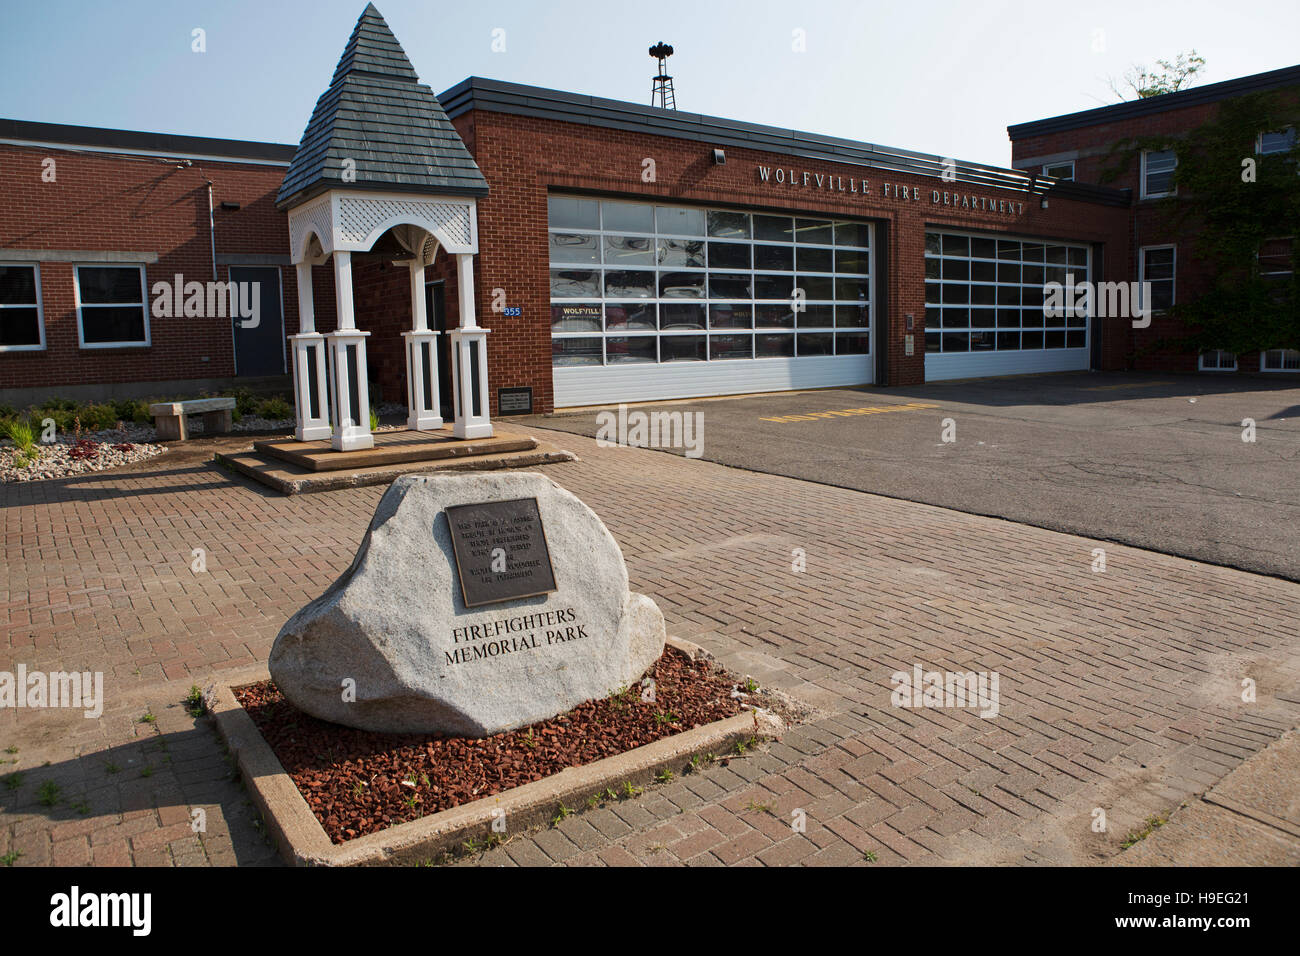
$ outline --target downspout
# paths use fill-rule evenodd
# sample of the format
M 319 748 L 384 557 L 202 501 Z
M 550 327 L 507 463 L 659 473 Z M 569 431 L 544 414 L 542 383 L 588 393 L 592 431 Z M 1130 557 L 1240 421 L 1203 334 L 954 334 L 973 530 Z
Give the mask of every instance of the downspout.
M 212 279 L 214 282 L 218 281 L 217 264 L 215 245 L 215 227 L 213 193 L 213 181 L 207 180 L 207 190 L 209 210 L 209 222 L 211 257 L 212 267 Z

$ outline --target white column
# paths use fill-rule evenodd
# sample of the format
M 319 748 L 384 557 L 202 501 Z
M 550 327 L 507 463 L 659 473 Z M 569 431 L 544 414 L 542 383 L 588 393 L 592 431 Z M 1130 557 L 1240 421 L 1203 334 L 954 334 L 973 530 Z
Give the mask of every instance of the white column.
M 453 433 L 457 438 L 483 438 L 493 436 L 493 427 L 490 421 L 486 336 L 491 331 L 478 326 L 475 313 L 472 254 L 457 253 L 457 263 L 460 312 L 458 328 L 448 334 L 451 340 L 455 414 Z
M 375 444 L 369 422 L 368 376 L 364 342 L 370 333 L 356 330 L 351 281 L 350 252 L 334 252 L 338 331 L 328 334 L 329 382 L 332 401 L 331 416 L 333 427 L 331 445 L 334 449 L 346 451 L 370 448 Z
M 412 331 L 404 333 L 407 369 L 408 399 L 408 429 L 422 431 L 441 429 L 444 424 L 440 408 L 437 350 L 437 332 L 429 330 L 425 299 L 425 268 L 422 261 L 414 260 L 409 263 L 412 304 Z
M 304 262 L 296 265 L 299 309 L 299 333 L 288 337 L 291 345 L 296 424 L 295 437 L 300 441 L 312 441 L 330 438 L 330 428 L 324 336 L 314 331 L 314 305 L 311 264 Z

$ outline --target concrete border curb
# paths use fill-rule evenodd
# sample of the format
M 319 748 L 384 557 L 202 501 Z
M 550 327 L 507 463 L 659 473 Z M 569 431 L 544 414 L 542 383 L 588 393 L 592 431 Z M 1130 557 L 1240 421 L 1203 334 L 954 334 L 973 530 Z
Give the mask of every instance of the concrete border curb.
M 503 811 L 510 833 L 517 834 L 553 819 L 563 806 L 575 810 L 591 795 L 627 782 L 642 787 L 664 768 L 680 773 L 684 764 L 697 755 L 724 752 L 738 742 L 754 737 L 780 737 L 785 725 L 774 713 L 755 709 L 579 767 L 567 768 L 550 777 L 337 845 L 333 844 L 249 715 L 235 699 L 232 688 L 269 679 L 265 664 L 225 675 L 205 690 L 204 700 L 220 734 L 237 763 L 245 783 L 285 861 L 293 865 L 346 866 L 418 864 L 460 847 L 468 838 L 488 838 L 493 822 Z M 669 638 L 669 644 L 691 655 L 708 653 L 691 643 Z

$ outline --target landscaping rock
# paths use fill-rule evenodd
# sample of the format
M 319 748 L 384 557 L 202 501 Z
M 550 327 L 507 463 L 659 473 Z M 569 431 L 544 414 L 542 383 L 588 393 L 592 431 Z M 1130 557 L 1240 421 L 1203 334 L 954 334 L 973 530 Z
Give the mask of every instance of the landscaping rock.
M 351 567 L 324 594 L 297 613 L 279 633 L 268 661 L 272 678 L 289 702 L 315 717 L 366 730 L 485 736 L 544 720 L 637 682 L 664 650 L 665 630 L 662 614 L 650 598 L 631 592 L 620 548 L 598 517 L 580 499 L 535 472 L 498 474 L 407 476 L 398 478 L 380 502 Z M 536 497 L 557 587 L 553 593 L 468 608 L 463 601 L 445 509 L 451 506 Z

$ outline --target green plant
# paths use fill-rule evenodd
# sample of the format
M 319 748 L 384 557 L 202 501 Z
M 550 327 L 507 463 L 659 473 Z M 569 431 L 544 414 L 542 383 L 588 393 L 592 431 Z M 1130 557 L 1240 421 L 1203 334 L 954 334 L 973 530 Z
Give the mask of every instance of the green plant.
M 27 458 L 34 458 L 34 452 L 36 445 L 35 433 L 31 420 L 26 418 L 10 420 L 5 426 L 5 436 L 11 440 L 19 451 Z
M 746 810 L 750 812 L 765 813 L 773 816 L 773 811 L 770 805 L 759 803 L 751 799 L 746 806 Z
M 146 765 L 141 771 L 141 778 L 148 778 L 152 776 L 154 771 L 151 765 Z
M 205 706 L 201 690 L 196 685 L 192 685 L 188 694 L 185 700 L 185 705 L 188 713 L 193 717 L 199 717 L 203 715 L 205 711 Z
M 8 867 L 12 867 L 15 862 L 23 855 L 21 851 L 12 851 L 0 857 L 0 865 Z
M 258 405 L 256 411 L 257 416 L 269 420 L 280 420 L 293 417 L 293 408 L 283 397 L 275 396 L 261 401 Z
M 1168 822 L 1168 815 L 1151 815 L 1144 823 L 1141 829 L 1129 833 L 1121 843 L 1121 849 L 1127 849 L 1144 839 L 1157 829 Z
M 664 768 L 656 773 L 655 778 L 659 783 L 666 783 L 670 781 L 674 778 L 673 772 L 666 768 Z
M 4 783 L 7 790 L 16 790 L 21 787 L 23 779 L 23 774 L 19 772 L 14 772 L 4 777 Z
M 535 749 L 537 745 L 537 741 L 534 737 L 531 726 L 527 731 L 528 732 L 521 736 L 521 741 L 527 748 L 531 750 Z
M 868 862 L 872 863 L 877 862 L 878 858 L 876 854 L 872 851 L 866 851 L 864 854 L 864 859 Z
M 634 786 L 630 781 L 624 781 L 621 788 L 623 798 L 628 799 L 632 798 L 642 793 L 642 788 Z
M 5 753 L 11 754 L 16 754 L 19 752 L 19 748 L 15 745 L 11 745 L 5 748 Z
M 759 684 L 751 677 L 746 677 L 744 685 L 745 693 L 752 695 L 759 690 Z
M 107 773 L 112 774 L 119 773 L 121 768 L 114 762 L 110 761 L 105 763 L 105 769 Z
M 91 808 L 85 800 L 82 800 L 72 805 L 72 808 L 77 811 L 80 815 L 85 816 L 90 814 Z
M 236 401 L 236 411 L 241 415 L 250 415 L 255 414 L 260 399 L 246 386 L 240 386 L 234 389 L 232 396 Z
M 47 780 L 41 786 L 38 791 L 38 802 L 42 805 L 48 807 L 53 807 L 58 803 L 61 792 L 61 787 L 54 780 Z
M 157 717 L 151 713 L 151 709 L 149 709 L 139 718 L 138 722 L 151 724 L 156 723 Z
M 663 712 L 656 712 L 654 716 L 657 723 L 661 725 L 673 724 L 677 722 L 677 717 L 669 711 L 665 711 Z
M 557 826 L 575 812 L 561 803 L 551 821 L 551 826 Z
M 379 417 L 374 408 L 371 408 L 369 412 L 369 417 L 370 431 L 375 433 L 379 428 Z

